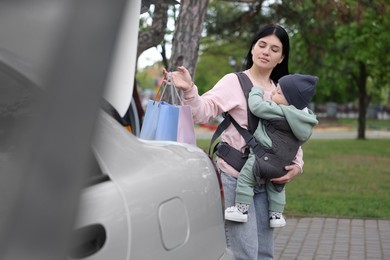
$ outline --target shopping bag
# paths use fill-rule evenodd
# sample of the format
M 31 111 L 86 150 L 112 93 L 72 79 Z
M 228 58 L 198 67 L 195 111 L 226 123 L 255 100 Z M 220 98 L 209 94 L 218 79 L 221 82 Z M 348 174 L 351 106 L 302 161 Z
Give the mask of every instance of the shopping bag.
M 193 120 L 191 109 L 191 107 L 187 105 L 181 105 L 178 119 L 178 123 L 177 140 L 179 142 L 191 144 L 196 145 L 196 138 Z
M 164 140 L 177 141 L 178 125 L 179 112 L 180 108 L 178 106 L 166 103 L 167 102 L 162 101 L 160 104 L 159 111 L 159 116 L 156 129 L 155 140 Z
M 165 140 L 176 141 L 196 145 L 196 139 L 191 109 L 189 105 L 184 105 L 176 88 L 172 83 L 169 84 L 163 83 L 160 88 L 156 96 L 158 100 L 149 100 L 147 106 L 140 134 L 140 138 L 150 140 Z M 171 79 L 169 82 L 173 82 Z
M 179 106 L 174 105 L 167 103 L 164 101 L 159 101 L 149 100 L 147 106 L 140 134 L 140 138 L 148 140 L 164 140 L 177 141 L 178 131 L 178 123 L 180 108 Z
M 155 140 L 156 133 L 159 116 L 160 110 L 160 104 L 161 102 L 153 100 L 149 100 L 147 104 L 147 105 L 142 125 L 140 134 L 140 138 L 148 140 Z

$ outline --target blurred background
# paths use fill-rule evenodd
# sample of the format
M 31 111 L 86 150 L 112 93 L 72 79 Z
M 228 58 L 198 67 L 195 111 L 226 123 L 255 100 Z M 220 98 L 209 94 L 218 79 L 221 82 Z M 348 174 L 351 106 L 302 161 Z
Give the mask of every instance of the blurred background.
M 390 47 L 390 21 L 388 13 L 389 2 L 385 0 L 370 1 L 334 0 L 271 0 L 267 1 L 243 0 L 207 0 L 196 1 L 183 0 L 149 5 L 141 16 L 138 52 L 138 60 L 136 77 L 137 87 L 143 107 L 161 83 L 162 67 L 173 70 L 180 65 L 184 65 L 190 70 L 201 93 L 211 88 L 224 74 L 242 69 L 243 59 L 246 55 L 251 39 L 261 26 L 268 23 L 276 23 L 282 25 L 290 34 L 290 73 L 302 73 L 318 75 L 320 79 L 315 97 L 311 106 L 320 119 L 320 124 L 346 124 L 356 127 L 358 139 L 365 139 L 365 129 L 376 129 L 389 130 L 390 108 L 390 56 L 387 51 Z

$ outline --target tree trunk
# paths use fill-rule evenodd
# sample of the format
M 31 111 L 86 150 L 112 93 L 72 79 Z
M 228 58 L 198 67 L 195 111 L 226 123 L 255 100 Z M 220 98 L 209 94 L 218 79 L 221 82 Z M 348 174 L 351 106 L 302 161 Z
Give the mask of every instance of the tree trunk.
M 367 92 L 366 85 L 367 73 L 365 64 L 362 62 L 360 62 L 359 67 L 359 75 L 357 85 L 358 83 L 359 93 L 359 103 L 358 124 L 358 134 L 357 138 L 360 139 L 365 139 L 366 117 L 366 113 L 368 104 L 367 97 Z
M 168 8 L 168 4 L 163 3 L 155 4 L 155 8 L 153 16 L 153 21 L 151 26 L 145 31 L 140 31 L 138 37 L 138 41 L 137 58 L 146 50 L 152 47 L 156 46 L 161 43 L 164 38 L 168 17 L 167 12 Z
M 206 13 L 207 7 L 209 0 L 181 0 L 180 13 L 178 19 L 176 28 L 173 39 L 172 55 L 171 56 L 168 69 L 170 71 L 176 70 L 178 66 L 185 66 L 193 77 L 198 57 L 198 55 L 200 40 L 203 27 L 203 23 Z

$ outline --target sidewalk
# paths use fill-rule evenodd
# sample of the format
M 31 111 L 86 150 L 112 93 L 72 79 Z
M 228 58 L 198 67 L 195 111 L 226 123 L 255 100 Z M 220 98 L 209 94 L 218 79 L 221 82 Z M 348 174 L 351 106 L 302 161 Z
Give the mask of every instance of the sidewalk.
M 330 260 L 349 259 L 351 260 L 390 259 L 390 220 L 358 219 L 328 218 L 290 218 L 286 217 L 287 225 L 283 228 L 276 228 L 274 232 L 275 244 L 275 259 L 322 260 L 328 259 Z

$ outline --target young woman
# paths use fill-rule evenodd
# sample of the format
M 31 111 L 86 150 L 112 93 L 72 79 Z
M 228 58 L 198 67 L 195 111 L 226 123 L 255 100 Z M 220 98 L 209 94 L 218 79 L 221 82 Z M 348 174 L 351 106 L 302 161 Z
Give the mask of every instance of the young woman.
M 247 128 L 248 124 L 247 111 L 247 102 L 236 74 L 230 73 L 221 78 L 212 89 L 200 96 L 187 69 L 180 66 L 177 71 L 172 72 L 172 79 L 176 87 L 183 90 L 184 103 L 191 106 L 195 123 L 206 123 L 224 112 L 228 112 L 242 127 Z M 261 28 L 258 34 L 254 37 L 247 55 L 244 73 L 249 77 L 253 84 L 261 87 L 264 91 L 264 98 L 268 101 L 280 77 L 288 74 L 289 38 L 285 30 L 279 25 L 270 24 Z M 268 200 L 264 184 L 260 184 L 255 187 L 252 206 L 248 212 L 248 222 L 240 223 L 229 221 L 225 222 L 227 244 L 233 252 L 237 260 L 273 259 L 274 248 L 273 239 L 273 229 L 269 227 Z M 220 172 L 224 190 L 225 205 L 234 205 L 235 199 L 235 193 L 239 172 L 218 156 L 216 162 Z M 289 172 L 282 177 L 271 180 L 277 184 L 283 184 L 289 182 L 303 171 L 302 149 L 299 148 L 294 164 L 284 167 Z M 232 124 L 221 135 L 221 140 L 243 153 L 247 146 L 244 140 Z M 164 69 L 165 78 L 168 72 Z

